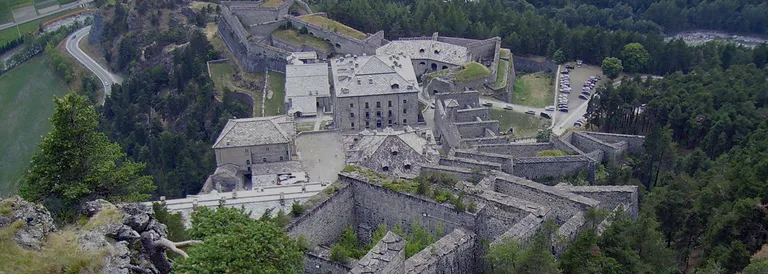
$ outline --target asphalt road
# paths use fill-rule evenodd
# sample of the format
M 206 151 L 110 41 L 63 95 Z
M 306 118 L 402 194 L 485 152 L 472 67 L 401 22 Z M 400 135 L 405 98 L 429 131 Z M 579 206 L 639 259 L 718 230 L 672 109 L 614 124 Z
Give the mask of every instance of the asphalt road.
M 104 95 L 98 105 L 103 105 L 106 97 L 111 94 L 111 88 L 112 84 L 119 83 L 119 78 L 104 68 L 79 48 L 79 43 L 83 38 L 89 32 L 91 27 L 89 26 L 77 31 L 68 37 L 66 43 L 66 48 L 68 52 L 97 76 L 102 83 L 104 88 Z

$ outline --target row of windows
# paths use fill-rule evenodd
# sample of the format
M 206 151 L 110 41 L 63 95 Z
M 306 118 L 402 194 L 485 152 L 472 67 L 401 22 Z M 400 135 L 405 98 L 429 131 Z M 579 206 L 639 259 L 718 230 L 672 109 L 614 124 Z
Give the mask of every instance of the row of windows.
M 379 108 L 381 107 L 381 102 L 376 101 L 376 107 Z M 388 101 L 388 107 L 392 107 L 392 101 Z M 369 103 L 367 102 L 365 102 L 365 108 L 369 108 Z M 354 108 L 354 104 L 352 103 L 349 104 L 350 108 Z M 407 100 L 403 100 L 403 104 L 407 104 Z
M 382 122 L 380 121 L 378 121 L 376 125 L 377 128 L 381 128 L 382 126 Z M 370 128 L 370 124 L 367 120 L 365 123 L 365 128 Z M 388 120 L 388 125 L 391 126 L 393 125 L 393 120 L 389 119 L 391 120 Z M 352 129 L 356 128 L 355 127 L 355 123 L 353 122 L 350 123 Z M 404 125 L 407 124 L 407 119 L 403 119 L 403 123 Z
M 280 156 L 279 159 L 279 161 L 284 161 L 284 157 L 282 156 Z M 251 164 L 251 161 L 250 160 L 246 160 L 246 164 L 249 165 Z M 265 163 L 267 162 L 267 158 L 262 158 L 263 162 Z
M 393 113 L 390 109 L 388 112 L 388 116 L 386 117 L 393 117 Z M 365 112 L 365 118 L 370 118 L 370 114 L 369 112 Z M 382 116 L 380 111 L 377 111 L 376 114 L 377 117 L 382 117 Z M 351 112 L 350 114 L 350 118 L 355 118 L 355 116 L 354 112 Z M 403 109 L 403 114 L 407 114 L 407 109 Z

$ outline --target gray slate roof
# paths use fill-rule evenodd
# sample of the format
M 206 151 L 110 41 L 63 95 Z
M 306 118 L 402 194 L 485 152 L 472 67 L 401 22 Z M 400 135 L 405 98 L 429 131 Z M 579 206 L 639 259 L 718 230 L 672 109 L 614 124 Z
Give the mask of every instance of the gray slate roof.
M 290 142 L 295 134 L 295 129 L 292 119 L 288 116 L 283 115 L 279 116 L 263 117 L 239 119 L 230 119 L 223 129 L 213 146 L 214 149 L 236 147 L 286 143 Z
M 332 60 L 331 65 L 332 69 L 334 86 L 337 97 L 347 97 L 388 94 L 405 93 L 418 93 L 421 89 L 418 84 L 410 58 L 404 55 L 387 55 L 383 56 L 366 56 L 344 57 Z
M 288 110 L 288 113 L 302 112 L 303 113 L 316 113 L 317 109 L 316 104 L 316 97 L 330 97 L 330 87 L 328 73 L 328 67 L 327 63 L 315 63 L 311 64 L 286 65 L 286 80 L 285 89 L 286 93 L 285 100 L 286 104 L 291 98 L 291 109 Z

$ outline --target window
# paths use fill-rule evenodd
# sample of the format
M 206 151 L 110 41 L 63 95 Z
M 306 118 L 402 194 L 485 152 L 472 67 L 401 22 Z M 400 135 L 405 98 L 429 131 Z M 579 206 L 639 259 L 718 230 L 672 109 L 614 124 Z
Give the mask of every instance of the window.
M 399 85 L 397 84 L 393 84 L 392 86 L 391 84 L 391 89 L 396 89 L 394 90 L 399 89 Z
M 283 161 L 284 160 L 283 156 L 280 156 L 280 161 Z
M 369 124 L 370 125 L 368 121 L 365 122 L 365 127 L 368 128 L 369 128 Z
M 438 50 L 434 50 L 434 54 L 440 54 L 440 51 Z
M 377 101 L 376 103 L 376 107 L 379 108 L 381 107 L 381 103 Z
M 403 119 L 403 124 L 407 124 L 407 119 Z
M 419 65 L 423 66 L 427 64 L 425 62 L 421 62 L 420 61 Z
M 355 128 L 355 124 L 353 121 L 351 124 L 351 128 L 354 129 Z
M 392 100 L 388 101 L 388 107 L 392 107 L 392 101 L 390 101 Z
M 388 123 L 391 127 L 392 123 L 392 120 L 390 120 L 392 119 L 388 120 Z
M 388 117 L 392 117 L 393 115 L 392 114 L 392 110 L 388 110 Z
M 354 106 L 354 104 L 352 103 L 350 103 L 350 108 L 353 108 Z
M 263 158 L 263 162 L 267 163 L 265 162 L 267 162 L 267 158 Z
M 350 113 L 350 118 L 354 118 L 355 117 L 354 113 Z
M 381 128 L 382 126 L 382 125 L 381 121 L 378 121 L 377 124 L 377 128 Z
M 367 101 L 365 104 L 365 108 L 369 108 L 369 104 Z
M 381 113 L 382 112 L 378 111 L 376 112 L 376 116 L 380 118 L 381 117 Z
M 442 67 L 443 71 L 444 69 L 448 69 L 448 67 L 444 65 Z
M 366 112 L 365 115 L 366 120 L 367 119 L 370 118 L 369 112 Z
M 409 164 L 405 164 L 404 166 L 405 170 L 410 170 L 411 169 L 411 165 Z
M 382 169 L 382 171 L 387 172 L 389 171 L 389 167 L 387 166 L 383 166 Z
M 438 92 L 438 90 L 433 90 L 433 94 L 437 94 Z
M 404 99 L 403 102 L 403 104 L 407 104 L 407 100 Z
M 286 156 L 290 155 L 289 154 L 289 151 L 286 151 Z
M 403 114 L 407 114 L 407 109 L 404 108 L 403 110 Z
M 246 165 L 250 165 L 250 160 L 246 160 Z
M 425 53 L 425 48 L 424 50 L 423 48 L 418 51 L 421 53 Z

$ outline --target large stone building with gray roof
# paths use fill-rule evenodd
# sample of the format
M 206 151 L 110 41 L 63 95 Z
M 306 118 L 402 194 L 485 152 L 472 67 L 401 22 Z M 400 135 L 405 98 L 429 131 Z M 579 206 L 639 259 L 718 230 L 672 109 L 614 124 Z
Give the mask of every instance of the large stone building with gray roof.
M 347 164 L 361 166 L 380 172 L 392 175 L 401 176 L 418 175 L 421 166 L 428 163 L 436 164 L 439 158 L 439 153 L 435 148 L 435 144 L 430 130 L 416 131 L 407 125 L 404 131 L 396 131 L 391 128 L 386 128 L 380 131 L 375 131 L 364 130 L 358 134 L 348 135 L 344 138 L 346 153 Z
M 296 133 L 292 117 L 285 115 L 278 116 L 236 119 L 230 119 L 223 129 L 213 146 L 216 156 L 217 166 L 228 164 L 236 165 L 242 170 L 246 170 L 250 173 L 251 165 L 261 163 L 290 161 L 295 153 L 295 146 L 294 141 Z
M 286 65 L 286 78 L 285 89 L 286 95 L 284 100 L 286 109 L 288 114 L 298 117 L 309 116 L 316 116 L 318 112 L 328 112 L 332 111 L 332 104 L 330 90 L 328 64 L 321 61 L 320 63 Z
M 421 90 L 414 72 L 410 58 L 402 54 L 394 55 L 370 56 L 350 56 L 334 59 L 331 63 L 331 69 L 333 76 L 333 87 L 335 92 L 334 107 L 334 122 L 337 128 L 344 130 L 369 129 L 381 129 L 387 127 L 399 127 L 416 124 L 418 119 L 418 94 Z

